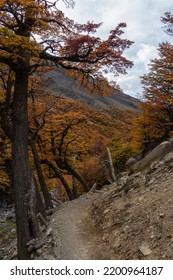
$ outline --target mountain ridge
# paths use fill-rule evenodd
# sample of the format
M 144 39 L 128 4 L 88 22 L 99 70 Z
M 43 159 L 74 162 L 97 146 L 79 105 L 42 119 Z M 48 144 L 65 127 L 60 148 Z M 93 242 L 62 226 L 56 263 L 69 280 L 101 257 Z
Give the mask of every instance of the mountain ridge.
M 93 95 L 88 94 L 86 89 L 82 88 L 78 88 L 77 83 L 65 73 L 65 69 L 60 68 L 50 71 L 44 75 L 44 87 L 51 90 L 52 94 L 56 96 L 60 96 L 66 98 L 76 100 L 80 102 L 88 105 L 98 110 L 109 111 L 110 108 L 115 108 L 125 110 L 139 111 L 139 106 L 140 102 L 138 99 L 121 92 L 122 91 L 116 92 L 107 96 L 103 96 L 96 94 L 91 94 Z

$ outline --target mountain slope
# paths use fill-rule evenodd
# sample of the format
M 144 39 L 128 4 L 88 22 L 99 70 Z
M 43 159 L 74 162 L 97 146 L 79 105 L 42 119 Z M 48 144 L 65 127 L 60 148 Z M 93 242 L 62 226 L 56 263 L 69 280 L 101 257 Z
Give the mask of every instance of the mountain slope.
M 65 98 L 69 98 L 91 106 L 92 107 L 96 109 L 103 110 L 109 110 L 110 107 L 119 109 L 128 110 L 139 110 L 139 100 L 123 93 L 121 92 L 117 92 L 112 94 L 108 96 L 93 95 L 89 95 L 86 90 L 82 88 L 80 89 L 78 88 L 76 83 L 67 75 L 65 74 L 65 70 L 61 68 L 60 68 L 56 70 L 53 70 L 45 74 L 44 86 L 52 91 L 53 94 L 57 96 L 61 96 Z
M 153 150 L 143 159 L 136 164 L 136 168 L 133 174 L 124 173 L 119 175 L 119 180 L 112 185 L 105 187 L 105 192 L 95 200 L 90 208 L 87 224 L 92 222 L 92 231 L 97 238 L 99 235 L 107 248 L 107 255 L 109 259 L 173 259 L 173 224 L 172 220 L 173 206 L 173 190 L 172 186 L 173 174 L 173 153 L 170 149 L 173 142 L 173 138 L 169 142 L 165 142 L 161 144 Z
M 115 183 L 108 186 L 104 186 L 101 190 L 88 193 L 73 201 L 70 201 L 60 206 L 54 214 L 49 226 L 52 230 L 54 238 L 56 242 L 54 249 L 55 254 L 54 259 L 101 259 L 112 260 L 119 259 L 126 260 L 145 259 L 150 260 L 173 259 L 173 224 L 172 220 L 173 206 L 172 198 L 173 194 L 172 182 L 173 178 L 173 152 L 168 149 L 173 144 L 173 139 L 168 143 L 164 143 L 165 147 L 159 155 L 157 149 L 151 150 L 150 159 L 150 163 L 148 167 L 130 175 L 123 173 L 121 178 Z M 45 259 L 42 255 L 39 259 Z M 146 158 L 141 160 L 146 162 Z M 166 154 L 164 153 L 168 147 Z

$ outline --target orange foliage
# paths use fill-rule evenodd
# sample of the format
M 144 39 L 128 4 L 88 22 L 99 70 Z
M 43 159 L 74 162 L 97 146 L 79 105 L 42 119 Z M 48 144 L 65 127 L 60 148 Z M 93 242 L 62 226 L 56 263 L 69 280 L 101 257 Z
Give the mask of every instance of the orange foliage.
M 17 76 L 20 81 L 20 72 L 25 78 L 25 85 L 21 79 L 21 85 L 23 85 L 23 97 L 27 94 L 29 99 L 33 98 L 33 93 L 42 91 L 40 86 L 41 78 L 41 72 L 48 71 L 53 67 L 60 66 L 68 70 L 68 74 L 78 81 L 79 86 L 83 86 L 87 88 L 90 93 L 107 94 L 113 90 L 113 84 L 109 84 L 102 74 L 106 71 L 112 72 L 116 76 L 119 74 L 125 74 L 128 68 L 132 67 L 133 63 L 123 56 L 123 52 L 131 46 L 132 42 L 121 37 L 126 24 L 121 22 L 115 29 L 111 30 L 107 40 L 101 40 L 98 36 L 94 36 L 101 24 L 96 24 L 92 22 L 88 22 L 85 24 L 78 24 L 66 17 L 58 8 L 58 1 L 53 2 L 42 0 L 0 0 L 0 62 L 12 76 L 12 82 L 9 92 L 9 102 L 7 108 L 5 108 L 7 115 L 6 119 L 10 118 L 11 108 L 13 109 L 13 116 L 18 107 L 23 108 L 26 104 L 20 104 L 14 101 L 19 89 L 15 92 L 16 82 Z M 63 152 L 67 153 L 67 157 L 72 161 L 72 157 L 77 154 L 79 159 L 84 155 L 88 155 L 94 139 L 111 139 L 117 131 L 117 128 L 122 129 L 121 123 L 114 123 L 111 118 L 88 108 L 86 109 L 87 113 L 81 109 L 79 104 L 74 106 L 69 100 L 66 104 L 60 101 L 52 107 L 53 101 L 58 102 L 52 97 L 44 95 L 44 97 L 38 97 L 34 107 L 30 102 L 29 114 L 30 118 L 30 133 L 33 134 L 39 131 L 37 146 L 40 151 L 40 156 L 53 158 L 52 145 L 53 140 L 56 146 L 62 138 L 63 132 L 70 125 L 62 146 Z M 7 101 L 7 87 L 0 88 L 0 91 L 2 103 Z M 11 128 L 11 123 L 8 123 L 9 127 L 3 129 L 8 137 L 13 139 L 9 133 Z M 21 121 L 26 123 L 22 126 L 27 128 L 27 116 L 20 116 Z M 63 0 L 69 6 L 74 6 L 74 0 Z M 15 117 L 9 121 L 13 122 L 13 128 L 16 124 Z M 21 138 L 26 147 L 27 138 Z M 32 74 L 37 70 L 37 76 Z M 9 81 L 9 74 L 5 82 Z
M 119 120 L 115 119 L 108 115 L 100 111 L 98 111 L 88 106 L 69 99 L 58 98 L 48 95 L 40 96 L 38 93 L 35 97 L 35 103 L 30 102 L 30 129 L 31 127 L 33 132 L 35 126 L 34 119 L 35 113 L 37 117 L 37 121 L 41 124 L 44 117 L 44 124 L 38 134 L 37 139 L 37 147 L 41 159 L 46 159 L 52 162 L 64 154 L 67 158 L 68 162 L 82 174 L 91 185 L 96 181 L 100 184 L 106 182 L 105 171 L 101 161 L 107 160 L 107 152 L 106 148 L 111 145 L 112 141 L 121 138 L 121 143 L 130 143 L 130 130 L 132 125 L 130 119 L 134 113 L 117 111 L 117 115 L 119 115 Z M 59 149 L 61 147 L 61 154 L 60 156 Z
M 115 29 L 111 30 L 107 40 L 102 40 L 98 37 L 93 35 L 101 25 L 90 22 L 83 24 L 78 24 L 66 17 L 58 8 L 58 3 L 49 1 L 28 0 L 6 1 L 0 1 L 0 62 L 7 65 L 11 68 L 15 69 L 20 61 L 24 60 L 25 54 L 29 55 L 30 59 L 29 64 L 31 74 L 40 67 L 44 67 L 48 68 L 51 66 L 45 61 L 50 61 L 67 69 L 69 74 L 79 81 L 79 85 L 85 86 L 91 92 L 106 93 L 112 90 L 102 73 L 106 71 L 112 72 L 116 76 L 120 73 L 125 74 L 127 68 L 132 67 L 133 63 L 122 56 L 125 49 L 129 48 L 132 42 L 121 38 L 126 24 L 121 22 Z M 68 5 L 73 6 L 75 1 L 65 1 Z
M 159 45 L 158 51 L 159 57 L 158 59 L 151 60 L 150 67 L 150 72 L 142 77 L 142 82 L 144 90 L 144 95 L 145 101 L 142 103 L 141 108 L 143 112 L 140 117 L 140 118 L 135 121 L 137 125 L 135 138 L 142 147 L 145 147 L 146 144 L 154 141 L 157 139 L 167 137 L 173 130 L 173 86 L 172 88 L 173 80 L 172 70 L 173 68 L 173 45 L 167 42 Z

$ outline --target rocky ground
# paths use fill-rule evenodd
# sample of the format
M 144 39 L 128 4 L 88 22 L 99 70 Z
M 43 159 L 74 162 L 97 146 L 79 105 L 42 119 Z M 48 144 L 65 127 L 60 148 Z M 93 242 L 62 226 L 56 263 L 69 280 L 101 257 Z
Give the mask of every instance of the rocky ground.
M 120 259 L 173 259 L 173 164 L 173 152 L 166 144 L 156 149 L 150 156 L 145 158 L 137 164 L 136 162 L 132 174 L 127 172 L 120 174 L 116 183 L 103 187 L 100 191 L 90 192 L 73 201 L 64 203 L 56 209 L 53 215 L 49 217 L 48 227 L 45 231 L 43 240 L 33 240 L 28 245 L 32 250 L 32 259 Z M 10 244 L 0 245 L 1 255 L 1 260 L 15 257 L 15 241 L 13 238 Z M 9 250 L 11 255 L 7 255 L 7 247 L 13 245 L 13 252 Z M 10 234 L 14 229 L 10 228 Z M 4 221 L 8 221 L 7 216 Z
M 161 177 L 157 174 L 152 174 L 155 176 L 146 185 L 142 186 L 142 182 L 140 182 L 140 173 L 136 178 L 137 183 L 127 192 L 127 189 L 117 192 L 117 186 L 115 186 L 104 194 L 98 197 L 90 207 L 88 219 L 92 221 L 92 228 L 95 229 L 95 234 L 101 238 L 107 246 L 107 257 L 111 259 L 173 259 L 173 190 L 172 185 L 173 179 L 173 175 L 171 171 L 165 170 Z
M 16 250 L 17 250 L 16 245 L 16 232 L 15 215 L 14 206 L 12 205 L 6 206 L 8 205 L 4 206 L 6 207 L 0 208 L 0 259 L 14 259 L 17 257 Z

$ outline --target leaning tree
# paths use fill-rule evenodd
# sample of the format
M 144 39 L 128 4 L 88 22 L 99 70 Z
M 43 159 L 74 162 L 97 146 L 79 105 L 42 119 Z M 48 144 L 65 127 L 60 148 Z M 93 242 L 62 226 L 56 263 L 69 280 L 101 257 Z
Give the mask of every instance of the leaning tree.
M 126 59 L 123 55 L 124 50 L 128 48 L 132 43 L 131 41 L 121 38 L 122 30 L 126 25 L 125 23 L 119 24 L 115 29 L 111 30 L 107 40 L 103 40 L 93 35 L 101 25 L 90 22 L 83 24 L 78 24 L 64 16 L 63 12 L 58 9 L 58 1 L 36 0 L 0 0 L 0 62 L 9 72 L 14 78 L 14 84 L 8 92 L 6 102 L 1 107 L 1 111 L 10 113 L 11 122 L 2 121 L 8 125 L 3 126 L 7 135 L 11 132 L 12 150 L 12 159 L 13 181 L 17 229 L 18 253 L 19 259 L 29 259 L 26 244 L 31 238 L 39 236 L 39 229 L 36 217 L 36 205 L 35 182 L 33 173 L 29 162 L 28 153 L 28 108 L 27 104 L 28 94 L 29 76 L 36 71 L 52 65 L 65 68 L 80 85 L 87 87 L 89 92 L 106 92 L 109 87 L 104 77 L 104 71 L 112 72 L 115 76 L 121 73 L 125 75 L 127 67 L 132 67 L 132 62 Z M 74 0 L 63 0 L 66 5 L 73 6 Z M 10 115 L 7 113 L 7 119 Z

